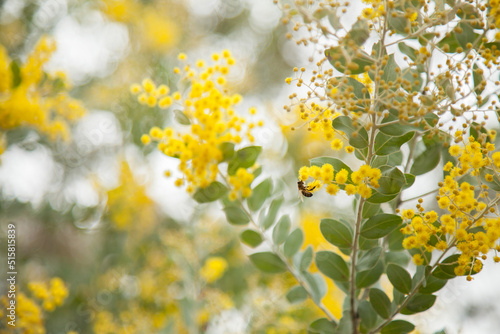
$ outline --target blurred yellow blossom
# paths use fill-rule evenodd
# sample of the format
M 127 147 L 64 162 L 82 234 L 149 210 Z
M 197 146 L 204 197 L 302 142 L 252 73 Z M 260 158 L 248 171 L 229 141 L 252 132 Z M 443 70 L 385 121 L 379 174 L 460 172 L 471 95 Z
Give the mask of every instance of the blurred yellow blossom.
M 227 261 L 221 257 L 209 257 L 205 262 L 205 263 L 201 269 L 200 272 L 201 277 L 208 283 L 211 283 L 221 278 L 227 269 L 228 265 Z
M 182 35 L 180 26 L 172 15 L 176 3 L 159 1 L 150 3 L 143 3 L 132 0 L 101 0 L 100 10 L 107 15 L 110 19 L 127 24 L 131 26 L 131 33 L 137 33 L 135 39 L 141 41 L 146 50 L 151 50 L 163 52 L 168 50 L 177 45 Z
M 49 283 L 45 282 L 29 282 L 28 287 L 35 297 L 43 301 L 43 308 L 48 311 L 52 311 L 58 306 L 62 305 L 65 299 L 68 295 L 68 291 L 63 281 L 60 278 L 56 277 L 51 279 Z
M 32 128 L 48 136 L 50 140 L 60 139 L 69 140 L 69 124 L 82 117 L 85 111 L 80 102 L 72 98 L 68 94 L 69 85 L 64 74 L 59 72 L 53 75 L 44 72 L 43 68 L 56 48 L 55 42 L 44 35 L 38 42 L 23 64 L 19 64 L 10 60 L 5 49 L 0 44 L 0 135 L 6 131 L 23 126 Z M 3 141 L 3 146 L 7 145 Z
M 122 160 L 120 172 L 120 186 L 107 192 L 107 209 L 111 221 L 118 230 L 124 230 L 133 229 L 143 233 L 149 231 L 153 225 L 156 215 L 154 202 L 147 196 L 145 187 L 137 182 L 127 162 Z
M 22 292 L 17 292 L 16 297 L 16 315 L 15 328 L 22 334 L 46 334 L 44 319 L 43 310 L 52 311 L 58 306 L 62 305 L 68 295 L 68 291 L 64 282 L 59 278 L 55 277 L 48 282 L 31 282 L 27 285 L 34 297 L 41 300 L 43 307 L 38 304 L 35 299 L 32 299 Z M 5 328 L 9 327 L 13 328 L 9 322 L 9 318 L 3 315 L 0 319 L 0 327 L 4 326 Z M 9 302 L 6 294 L 0 298 L 1 303 L 6 309 Z M 11 333 L 9 332 L 4 332 L 1 328 L 0 333 Z

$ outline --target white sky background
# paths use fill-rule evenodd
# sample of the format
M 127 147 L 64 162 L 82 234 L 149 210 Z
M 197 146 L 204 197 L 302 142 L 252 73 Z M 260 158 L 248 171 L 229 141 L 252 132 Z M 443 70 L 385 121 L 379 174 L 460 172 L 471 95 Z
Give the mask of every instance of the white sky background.
M 93 12 L 82 20 L 64 15 L 53 33 L 58 43 L 58 49 L 50 63 L 50 69 L 64 69 L 76 84 L 85 82 L 93 76 L 104 77 L 112 72 L 117 64 L 127 51 L 129 39 L 126 27 L 120 24 L 109 22 L 98 12 Z M 500 274 L 500 264 L 494 264 L 490 261 L 486 261 L 483 271 L 474 277 L 473 282 L 466 282 L 464 277 L 453 280 L 440 292 L 435 306 L 430 310 L 413 317 L 421 333 L 432 333 L 445 327 L 449 330 L 447 334 L 458 333 L 496 333 L 500 327 L 500 308 L 494 301 L 500 300 L 500 292 L 498 281 Z M 0 184 L 4 198 L 13 198 L 39 205 L 45 193 L 50 192 L 57 180 L 58 165 L 53 161 L 50 152 L 41 146 L 36 145 L 28 151 L 18 146 L 12 146 L 1 156 L 0 173 Z M 163 171 L 167 169 L 174 170 L 176 161 L 156 152 L 149 155 L 146 166 L 138 166 L 138 175 L 150 183 L 150 195 L 161 205 L 165 212 L 177 219 L 186 219 L 192 214 L 194 202 L 182 190 L 174 187 L 171 181 L 163 177 Z M 111 113 L 107 111 L 95 111 L 78 125 L 76 135 L 87 140 L 91 145 L 110 144 L 119 144 L 118 124 Z M 272 30 L 278 23 L 280 13 L 270 0 L 246 1 L 251 8 L 250 22 L 255 31 L 264 34 Z M 66 190 L 66 196 L 83 206 L 95 206 L 99 199 L 92 187 L 86 182 L 77 181 L 72 188 Z M 188 0 L 191 14 L 203 17 L 210 14 L 221 0 Z M 279 112 L 288 101 L 287 97 L 294 88 L 284 87 L 282 93 L 270 104 Z M 115 167 L 95 171 L 111 185 L 117 181 L 115 173 L 119 170 Z M 276 139 L 273 135 L 278 129 L 274 128 L 263 134 L 263 144 L 269 147 L 276 143 Z M 282 53 L 289 54 L 290 63 L 301 58 L 290 53 L 293 47 L 285 42 Z M 422 180 L 430 177 L 428 175 L 416 179 L 421 192 L 423 182 L 432 189 L 433 185 Z M 135 148 L 130 148 L 125 155 L 132 158 L 138 154 Z M 466 317 L 467 312 L 471 313 L 471 305 L 476 307 L 474 317 Z M 16 0 L 10 0 L 10 10 L 16 11 Z M 258 33 L 253 33 L 254 40 L 249 41 L 249 45 L 258 42 Z M 262 102 L 258 109 L 265 110 L 267 101 Z M 494 305 L 494 309 L 484 309 L 485 305 Z M 304 57 L 298 66 L 306 65 Z M 100 138 L 94 144 L 92 138 Z M 207 50 L 201 49 L 196 51 L 200 53 Z M 260 101 L 250 101 L 255 105 Z M 362 7 L 356 6 L 358 11 Z M 102 127 L 103 122 L 108 125 Z

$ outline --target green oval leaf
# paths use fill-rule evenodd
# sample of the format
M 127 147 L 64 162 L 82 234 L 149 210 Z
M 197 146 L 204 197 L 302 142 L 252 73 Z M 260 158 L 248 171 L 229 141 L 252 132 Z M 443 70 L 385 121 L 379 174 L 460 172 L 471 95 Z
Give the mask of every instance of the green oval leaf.
M 361 47 L 366 41 L 369 38 L 370 34 L 370 29 L 366 19 L 362 18 L 356 21 L 353 25 L 346 38 L 348 38 L 352 40 L 356 43 L 357 46 Z
M 309 287 L 311 293 L 311 297 L 315 303 L 319 303 L 326 293 L 327 289 L 327 285 L 323 276 L 318 273 L 312 274 L 308 272 L 303 272 L 302 275 L 305 281 Z
M 293 304 L 294 303 L 298 303 L 302 302 L 308 298 L 308 293 L 301 285 L 293 287 L 287 294 L 286 297 L 289 302 Z
M 199 203 L 206 203 L 215 201 L 219 199 L 225 195 L 229 190 L 222 183 L 215 181 L 205 188 L 200 188 L 194 193 L 193 198 Z
M 369 144 L 368 138 L 368 134 L 365 128 L 364 127 L 360 127 L 357 132 L 355 132 L 350 136 L 349 140 L 349 144 L 354 147 L 358 149 L 364 149 L 368 147 L 368 142 Z
M 399 151 L 401 146 L 408 141 L 414 136 L 414 132 L 408 132 L 403 135 L 398 137 L 387 135 L 379 131 L 375 138 L 375 142 L 374 146 L 376 155 L 388 155 L 395 152 Z
M 273 230 L 273 240 L 276 245 L 279 245 L 285 242 L 286 239 L 290 230 L 291 224 L 291 223 L 290 219 L 288 215 L 283 215 L 280 219 Z
M 387 267 L 387 275 L 389 280 L 394 287 L 399 291 L 406 294 L 410 292 L 412 284 L 411 275 L 403 268 L 395 264 L 389 264 Z
M 377 314 L 372 307 L 368 301 L 364 300 L 359 303 L 358 310 L 359 316 L 361 321 L 360 322 L 360 326 L 361 332 L 365 333 L 369 331 L 368 330 L 372 329 L 376 326 L 378 317 Z
M 174 118 L 179 124 L 184 125 L 190 125 L 191 123 L 191 122 L 187 115 L 182 111 L 177 109 L 173 111 L 174 115 Z
M 403 189 L 406 189 L 410 187 L 414 184 L 416 176 L 409 173 L 405 173 L 407 174 L 404 174 L 406 184 L 403 187 Z
M 404 121 L 400 121 L 399 123 L 386 125 L 384 127 L 384 123 L 380 124 L 380 132 L 390 136 L 401 136 L 413 131 L 418 130 L 418 127 L 412 126 L 414 125 L 405 124 Z M 387 117 L 384 121 L 388 122 L 392 120 L 396 120 L 396 117 L 392 116 L 394 117 Z
M 397 215 L 383 213 L 378 215 L 374 216 L 369 219 L 362 225 L 361 230 L 361 235 L 368 239 L 377 239 L 383 237 L 387 235 L 397 228 L 402 224 L 402 218 Z
M 266 199 L 270 197 L 273 187 L 271 179 L 266 179 L 254 188 L 251 195 L 247 200 L 248 206 L 250 210 L 255 212 L 261 208 Z
M 321 220 L 320 226 L 320 230 L 322 234 L 329 243 L 340 248 L 351 248 L 352 245 L 353 235 L 352 227 L 346 223 L 331 219 L 325 219 L 327 218 Z
M 357 273 L 356 276 L 356 287 L 359 288 L 365 288 L 370 286 L 378 281 L 383 272 L 384 268 L 383 262 L 379 261 L 374 267 L 368 270 L 362 271 Z
M 363 253 L 362 254 L 359 260 L 356 265 L 356 270 L 358 271 L 362 271 L 367 270 L 372 268 L 376 265 L 380 258 L 382 253 L 382 248 L 378 246 L 377 246 Z
M 448 257 L 439 264 L 437 268 L 436 267 L 432 273 L 434 277 L 446 280 L 456 277 L 456 275 L 454 271 L 454 268 L 459 264 L 457 263 L 459 256 L 459 254 L 455 254 Z
M 419 293 L 426 294 L 431 294 L 438 291 L 446 285 L 447 281 L 447 280 L 440 279 L 435 277 L 431 275 L 427 279 L 425 283 L 425 286 L 421 286 L 419 289 Z
M 320 167 L 327 163 L 332 165 L 334 169 L 335 172 L 339 172 L 342 169 L 348 170 L 349 176 L 352 172 L 351 168 L 347 165 L 341 160 L 336 158 L 328 157 L 318 157 L 316 158 L 310 159 L 310 164 L 315 166 L 319 166 Z
M 301 257 L 299 265 L 299 271 L 303 272 L 307 271 L 311 264 L 313 259 L 313 249 L 311 245 L 309 245 L 304 252 Z
M 411 323 L 407 321 L 401 320 L 394 320 L 392 321 L 382 328 L 381 333 L 384 334 L 404 334 L 412 332 L 415 328 L 415 326 Z
M 417 58 L 415 51 L 416 51 L 414 48 L 407 45 L 403 42 L 399 42 L 401 43 L 398 43 L 398 47 L 401 52 L 408 56 L 411 60 L 415 61 Z
M 255 163 L 262 150 L 261 146 L 251 146 L 238 150 L 233 158 L 228 164 L 228 174 L 232 176 L 236 174 L 237 170 L 240 168 L 247 168 L 252 167 Z
M 394 251 L 400 251 L 404 250 L 403 243 L 403 241 L 405 237 L 405 235 L 403 235 L 399 229 L 395 229 L 394 231 L 390 233 L 387 237 L 387 241 L 389 249 L 389 250 Z
M 268 211 L 266 215 L 262 221 L 260 222 L 262 227 L 266 230 L 274 224 L 277 214 L 282 204 L 283 204 L 284 199 L 281 195 L 281 197 L 274 199 L 271 203 L 269 207 Z
M 308 330 L 308 334 L 337 334 L 337 324 L 325 318 L 321 318 L 312 322 L 309 326 Z
M 379 213 L 380 213 L 381 209 L 380 208 L 380 204 L 376 203 L 365 202 L 365 203 L 363 206 L 362 212 L 362 216 L 363 218 L 367 218 L 375 215 Z
M 390 201 L 395 198 L 399 194 L 393 194 L 387 195 L 374 191 L 372 196 L 366 200 L 368 201 L 367 202 L 374 204 L 376 204 L 385 203 Z
M 240 207 L 236 206 L 227 206 L 223 209 L 226 215 L 226 218 L 230 224 L 237 225 L 246 225 L 251 220 L 248 216 Z
M 441 158 L 441 146 L 435 145 L 428 148 L 423 152 L 415 158 L 411 168 L 410 173 L 416 176 L 421 175 L 433 170 L 438 165 Z
M 317 266 L 318 270 L 328 277 L 335 281 L 346 282 L 349 278 L 349 269 L 345 261 L 339 255 L 329 251 L 321 251 L 316 253 L 315 261 Z
M 344 56 L 344 52 L 348 52 L 347 50 L 343 50 L 341 46 L 338 46 L 325 50 L 325 54 L 328 60 L 332 66 L 340 72 L 345 73 L 347 69 L 346 66 L 347 61 Z M 351 54 L 351 61 L 358 66 L 355 68 L 351 66 L 350 70 L 350 74 L 358 74 L 366 72 L 365 69 L 366 66 L 372 66 L 373 62 L 367 53 L 361 50 L 357 50 L 356 54 L 354 55 Z
M 292 257 L 301 247 L 304 239 L 302 230 L 300 228 L 296 228 L 287 238 L 283 247 L 283 249 L 284 255 L 288 258 Z
M 387 319 L 391 316 L 391 302 L 389 298 L 382 290 L 375 288 L 371 288 L 369 292 L 369 301 L 373 308 L 382 318 Z
M 437 296 L 430 294 L 415 294 L 409 301 L 403 309 L 401 310 L 401 314 L 409 315 L 422 312 L 427 310 L 434 305 Z
M 453 33 L 446 36 L 437 43 L 437 46 L 442 50 L 447 53 L 455 53 L 458 47 L 460 47 L 460 46 L 454 33 Z
M 481 95 L 485 88 L 484 82 L 485 84 L 485 79 L 484 74 L 483 74 L 481 69 L 477 66 L 476 62 L 473 67 L 473 75 L 474 91 L 476 95 Z
M 21 69 L 18 60 L 12 60 L 10 64 L 10 68 L 12 75 L 12 88 L 16 88 L 17 87 L 21 84 L 22 80 Z
M 356 127 L 353 125 L 352 120 L 350 117 L 346 116 L 338 116 L 332 120 L 332 127 L 337 130 L 340 131 L 344 132 L 345 134 L 349 136 L 355 131 L 356 131 Z
M 462 30 L 461 32 L 455 32 L 455 36 L 460 46 L 465 50 L 467 50 L 467 44 L 469 43 L 474 44 L 474 43 L 476 39 L 479 35 L 475 33 L 472 27 L 469 23 L 461 22 L 456 26 Z
M 263 252 L 259 253 L 255 253 L 250 255 L 249 257 L 252 263 L 259 269 L 264 272 L 269 273 L 278 273 L 285 272 L 287 269 L 286 265 L 276 254 L 269 252 Z
M 380 187 L 377 190 L 377 192 L 386 195 L 390 195 L 399 194 L 401 190 L 406 184 L 406 179 L 404 174 L 396 167 L 385 166 L 381 166 L 380 169 L 382 172 L 381 178 L 379 180 Z
M 408 28 L 409 21 L 408 19 L 404 17 L 405 13 L 397 11 L 392 12 L 398 15 L 394 16 L 392 15 L 388 15 L 387 19 L 389 27 L 400 33 L 405 33 L 405 29 Z M 399 43 L 402 44 L 404 43 Z
M 263 239 L 261 235 L 257 232 L 256 231 L 247 229 L 240 234 L 240 238 L 242 242 L 250 247 L 254 248 L 260 245 L 263 241 Z
M 391 252 L 387 252 L 385 255 L 385 263 L 387 264 L 391 263 L 396 264 L 400 266 L 405 267 L 409 264 L 411 257 L 407 252 L 393 251 Z
M 254 176 L 254 178 L 257 178 L 262 172 L 262 166 L 259 166 L 259 167 L 255 169 L 252 173 Z
M 233 158 L 235 152 L 234 149 L 234 143 L 226 142 L 224 142 L 219 145 L 219 149 L 222 151 L 223 155 L 223 160 L 221 161 L 228 161 Z

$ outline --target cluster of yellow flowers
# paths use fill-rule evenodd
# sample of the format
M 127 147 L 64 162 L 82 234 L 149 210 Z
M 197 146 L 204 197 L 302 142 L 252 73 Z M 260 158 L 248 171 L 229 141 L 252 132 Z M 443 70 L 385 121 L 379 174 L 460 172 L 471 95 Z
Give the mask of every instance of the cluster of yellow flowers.
M 338 151 L 343 149 L 344 141 L 348 139 L 344 132 L 334 129 L 332 125 L 332 120 L 341 115 L 341 112 L 333 110 L 332 104 L 324 105 L 313 102 L 305 104 L 305 100 L 301 100 L 296 107 L 301 119 L 307 124 L 307 130 L 314 134 L 322 135 L 324 139 L 330 142 L 330 146 L 332 150 Z M 336 87 L 341 83 L 337 77 L 327 81 L 327 78 L 333 74 L 326 70 L 323 74 L 318 71 L 313 71 L 314 76 L 311 80 L 316 86 L 320 85 L 318 80 L 323 80 L 326 87 L 327 98 L 333 100 L 337 106 L 342 106 L 352 93 L 349 89 L 345 90 L 340 90 Z M 372 94 L 375 85 L 366 72 L 358 75 L 350 75 L 349 77 L 356 80 L 365 86 L 367 94 Z M 300 75 L 298 67 L 293 69 L 296 74 L 296 79 L 290 77 L 285 80 L 290 85 L 292 81 L 296 81 L 299 88 L 304 82 L 301 74 L 305 72 L 305 68 L 300 68 Z M 346 146 L 345 149 L 348 154 L 354 152 L 353 146 Z M 358 115 L 351 111 L 350 116 L 355 122 L 358 118 Z M 296 94 L 291 94 L 290 99 L 296 98 Z
M 457 157 L 457 165 L 449 161 L 444 167 L 444 171 L 449 173 L 440 184 L 439 194 L 436 199 L 439 207 L 449 213 L 440 216 L 434 211 L 424 212 L 422 205 L 418 205 L 419 214 L 415 214 L 414 210 L 403 210 L 402 215 L 406 222 L 405 226 L 400 230 L 407 235 L 402 245 L 407 249 L 417 248 L 423 251 L 431 251 L 435 249 L 443 251 L 455 246 L 460 253 L 458 264 L 454 270 L 457 275 L 463 275 L 468 274 L 467 280 L 472 279 L 470 275 L 481 270 L 483 260 L 487 258 L 487 253 L 492 249 L 500 252 L 500 245 L 497 244 L 500 237 L 500 219 L 497 209 L 497 203 L 500 197 L 490 198 L 486 182 L 494 182 L 499 180 L 498 173 L 500 166 L 500 152 L 491 153 L 495 150 L 494 144 L 483 141 L 477 141 L 471 136 L 466 144 L 460 130 L 455 135 L 455 142 L 463 145 L 454 145 L 449 148 L 450 155 Z M 465 181 L 459 182 L 460 178 L 465 175 L 470 175 L 479 180 L 480 186 L 476 187 Z M 424 258 L 417 253 L 414 257 L 414 262 L 419 265 L 424 263 Z M 500 262 L 500 257 L 494 256 L 495 262 Z M 481 181 L 481 174 L 486 181 Z
M 105 334 L 126 333 L 158 333 L 173 319 L 180 317 L 176 299 L 171 295 L 174 290 L 166 288 L 175 286 L 177 282 L 181 280 L 182 274 L 178 266 L 165 255 L 165 248 L 151 246 L 150 235 L 142 237 L 141 249 L 149 249 L 139 264 L 132 261 L 129 267 L 135 268 L 130 271 L 125 267 L 113 267 L 99 277 L 97 283 L 98 288 L 113 292 L 118 298 L 123 292 L 123 276 L 137 277 L 137 295 L 125 296 L 126 303 L 121 303 L 121 307 L 113 306 L 112 309 L 100 308 L 93 320 L 93 332 Z M 178 237 L 176 241 L 184 245 L 186 241 Z M 172 246 L 168 252 L 174 252 Z M 175 332 L 184 333 L 177 329 Z
M 85 111 L 80 102 L 70 97 L 67 92 L 70 87 L 63 72 L 58 72 L 53 75 L 43 72 L 43 66 L 50 58 L 56 48 L 55 41 L 43 36 L 28 56 L 24 64 L 19 65 L 16 61 L 11 61 L 5 48 L 0 44 L 0 137 L 4 135 L 4 132 L 21 126 L 31 127 L 46 135 L 52 140 L 59 138 L 65 140 L 69 139 L 69 123 L 74 121 L 83 116 Z M 0 148 L 0 154 L 5 148 L 5 138 Z
M 381 0 L 362 0 L 362 2 L 370 6 L 371 7 L 367 7 L 362 10 L 362 17 L 366 18 L 367 19 L 372 20 L 384 14 L 384 6 Z
M 159 333 L 166 326 L 167 316 L 167 312 L 171 312 L 173 310 L 167 309 L 162 312 L 153 312 L 140 304 L 130 303 L 127 310 L 122 311 L 115 315 L 111 312 L 106 310 L 100 310 L 96 315 L 94 319 L 93 330 L 94 333 L 105 334 L 120 334 L 143 333 Z M 187 333 L 187 331 L 178 330 L 174 332 L 183 333 Z M 173 325 L 174 328 L 178 326 Z
M 28 334 L 46 334 L 42 308 L 32 299 L 27 296 L 23 292 L 19 292 L 16 297 L 16 315 L 15 328 L 19 329 L 19 333 Z M 56 277 L 51 279 L 49 283 L 45 282 L 30 282 L 28 286 L 35 298 L 42 300 L 42 306 L 45 311 L 52 311 L 58 306 L 62 305 L 68 295 L 68 291 L 63 281 Z M 0 327 L 8 328 L 11 325 L 7 323 L 8 319 L 1 309 L 0 312 Z M 6 309 L 9 306 L 7 296 L 3 295 L 0 300 Z M 0 329 L 0 334 L 12 333 L 10 331 Z
M 205 262 L 204 266 L 200 270 L 200 276 L 208 283 L 214 282 L 223 276 L 228 267 L 227 261 L 222 257 L 209 257 Z
M 136 84 L 132 85 L 130 89 L 133 94 L 139 94 L 138 101 L 142 104 L 146 104 L 151 107 L 154 107 L 158 104 L 160 108 L 165 108 L 169 107 L 172 103 L 172 97 L 166 95 L 170 92 L 170 88 L 163 84 L 157 87 L 153 81 L 149 77 L 143 80 L 142 85 Z M 180 95 L 176 94 L 175 96 L 177 100 L 180 99 Z
M 171 14 L 173 12 L 180 14 L 178 8 L 174 8 L 175 4 L 169 1 L 150 1 L 143 3 L 132 0 L 101 0 L 100 9 L 106 15 L 113 20 L 127 24 L 132 25 L 131 33 L 138 34 L 133 40 L 140 41 L 145 48 L 154 51 L 165 51 L 170 49 L 177 45 L 182 35 L 181 28 L 174 19 Z
M 254 178 L 254 174 L 250 173 L 244 168 L 239 168 L 234 176 L 229 176 L 229 182 L 233 187 L 233 188 L 229 195 L 229 200 L 233 201 L 237 199 L 239 194 L 244 198 L 249 197 L 252 193 L 250 186 Z
M 315 180 L 305 185 L 308 191 L 313 192 L 319 189 L 324 185 L 328 194 L 335 195 L 342 187 L 348 195 L 358 194 L 364 198 L 368 198 L 372 195 L 372 191 L 371 187 L 376 188 L 380 187 L 378 181 L 381 176 L 381 171 L 377 168 L 373 168 L 368 165 L 362 165 L 358 170 L 353 172 L 349 176 L 349 172 L 345 169 L 335 172 L 333 166 L 327 162 L 321 166 L 301 167 L 299 171 L 299 180 L 305 182 L 311 177 Z
M 497 28 L 500 27 L 500 1 L 498 0 L 492 0 L 488 1 L 488 4 L 491 9 L 489 13 L 490 18 L 493 20 L 493 23 Z
M 62 305 L 65 299 L 68 295 L 68 290 L 61 278 L 56 277 L 51 279 L 49 284 L 46 282 L 29 282 L 28 287 L 35 297 L 43 301 L 42 305 L 44 309 L 48 311 L 52 311 L 58 306 Z
M 155 220 L 155 205 L 152 199 L 147 196 L 145 186 L 140 184 L 136 180 L 127 162 L 121 162 L 120 184 L 118 187 L 107 192 L 107 210 L 110 216 L 110 220 L 118 230 L 125 230 L 136 227 L 142 234 L 152 227 Z
M 25 295 L 25 294 L 21 292 L 16 295 L 16 317 L 15 328 L 19 329 L 22 334 L 46 334 L 42 310 L 36 302 Z M 4 310 L 0 310 L 0 327 L 8 328 L 9 324 L 7 324 L 8 318 L 1 312 Z M 3 296 L 1 300 L 6 308 L 9 306 L 6 296 Z M 0 334 L 12 333 L 12 331 L 0 329 Z
M 332 120 L 341 114 L 337 112 L 334 112 L 329 108 L 322 107 L 314 102 L 309 107 L 302 103 L 298 106 L 301 120 L 307 121 L 308 126 L 308 130 L 314 133 L 322 133 L 324 139 L 330 141 L 331 148 L 337 151 L 343 148 L 343 142 L 341 138 L 335 138 L 336 131 L 332 125 Z
M 187 191 L 191 193 L 198 188 L 205 188 L 216 179 L 219 172 L 219 164 L 223 162 L 224 156 L 221 146 L 225 143 L 238 144 L 245 138 L 251 143 L 255 141 L 250 131 L 257 125 L 262 126 L 263 122 L 254 123 L 236 115 L 234 108 L 241 100 L 241 95 L 228 93 L 226 85 L 226 78 L 231 66 L 236 63 L 229 51 L 225 50 L 220 54 L 216 53 L 212 55 L 213 65 L 207 66 L 203 60 L 198 60 L 193 68 L 186 64 L 183 69 L 175 68 L 174 72 L 181 75 L 181 80 L 190 83 L 188 90 L 184 92 L 177 91 L 171 94 L 161 86 L 157 88 L 153 83 L 147 80 L 143 83 L 141 90 L 135 84 L 131 89 L 139 94 L 139 101 L 145 101 L 150 105 L 155 105 L 154 101 L 161 90 L 166 93 L 158 102 L 160 107 L 166 107 L 173 103 L 177 105 L 179 109 L 175 110 L 176 117 L 182 124 L 190 126 L 186 131 L 176 131 L 171 126 L 164 129 L 153 127 L 148 134 L 143 135 L 141 139 L 144 144 L 148 144 L 153 140 L 158 142 L 157 148 L 168 156 L 180 159 L 179 169 L 183 173 L 183 177 L 176 180 L 175 184 L 180 187 L 187 183 Z M 249 196 L 247 184 L 233 183 L 236 192 L 241 187 L 244 196 Z M 180 54 L 178 58 L 184 62 L 187 58 L 185 54 Z M 255 114 L 255 108 L 250 108 L 249 114 Z

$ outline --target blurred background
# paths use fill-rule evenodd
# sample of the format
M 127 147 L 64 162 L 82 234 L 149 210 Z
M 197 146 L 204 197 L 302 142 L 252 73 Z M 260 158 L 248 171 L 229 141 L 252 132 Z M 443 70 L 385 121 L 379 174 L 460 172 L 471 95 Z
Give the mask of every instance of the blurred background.
M 285 112 L 283 108 L 294 89 L 285 83 L 285 78 L 292 75 L 294 67 L 308 66 L 308 58 L 314 55 L 314 48 L 300 47 L 284 36 L 292 29 L 281 24 L 281 10 L 270 0 L 2 0 L 0 6 L 0 235 L 2 249 L 7 243 L 7 224 L 15 224 L 17 233 L 18 327 L 14 330 L 7 327 L 4 313 L 0 321 L 0 333 L 300 333 L 322 313 L 310 301 L 292 305 L 285 298 L 286 291 L 297 282 L 287 275 L 262 275 L 250 264 L 246 255 L 252 251 L 238 241 L 239 228 L 227 224 L 218 205 L 198 205 L 183 189 L 174 186 L 177 161 L 141 143 L 141 136 L 153 126 L 168 126 L 173 122 L 172 111 L 143 105 L 130 93 L 129 87 L 147 78 L 176 90 L 177 81 L 172 69 L 179 64 L 176 56 L 183 51 L 191 62 L 227 48 L 238 62 L 229 78 L 232 89 L 244 97 L 240 110 L 255 106 L 266 125 L 255 133 L 256 144 L 265 147 L 260 163 L 265 167 L 262 178 L 272 176 L 287 189 L 288 199 L 297 204 L 287 209 L 294 219 L 293 223 L 304 228 L 307 243 L 317 249 L 333 248 L 321 236 L 318 225 L 321 218 L 350 214 L 350 201 L 343 197 L 331 198 L 320 194 L 304 204 L 297 203 L 296 172 L 313 157 L 327 155 L 346 156 L 331 150 L 328 141 L 303 129 L 291 131 L 290 127 L 297 123 L 297 115 Z M 420 333 L 430 333 L 445 328 L 451 333 L 493 333 L 500 325 L 500 307 L 494 302 L 500 295 L 496 278 L 500 275 L 499 267 L 488 263 L 471 284 L 460 278 L 453 281 L 440 294 L 436 307 L 418 316 L 417 327 Z M 343 300 L 343 294 L 329 281 L 327 295 L 323 301 L 333 314 L 340 317 Z M 0 282 L 0 296 L 8 289 L 4 278 Z M 0 261 L 6 263 L 6 252 L 1 250 Z M 437 177 L 427 175 L 428 182 L 437 183 Z M 164 177 L 165 170 L 172 170 L 173 178 Z

